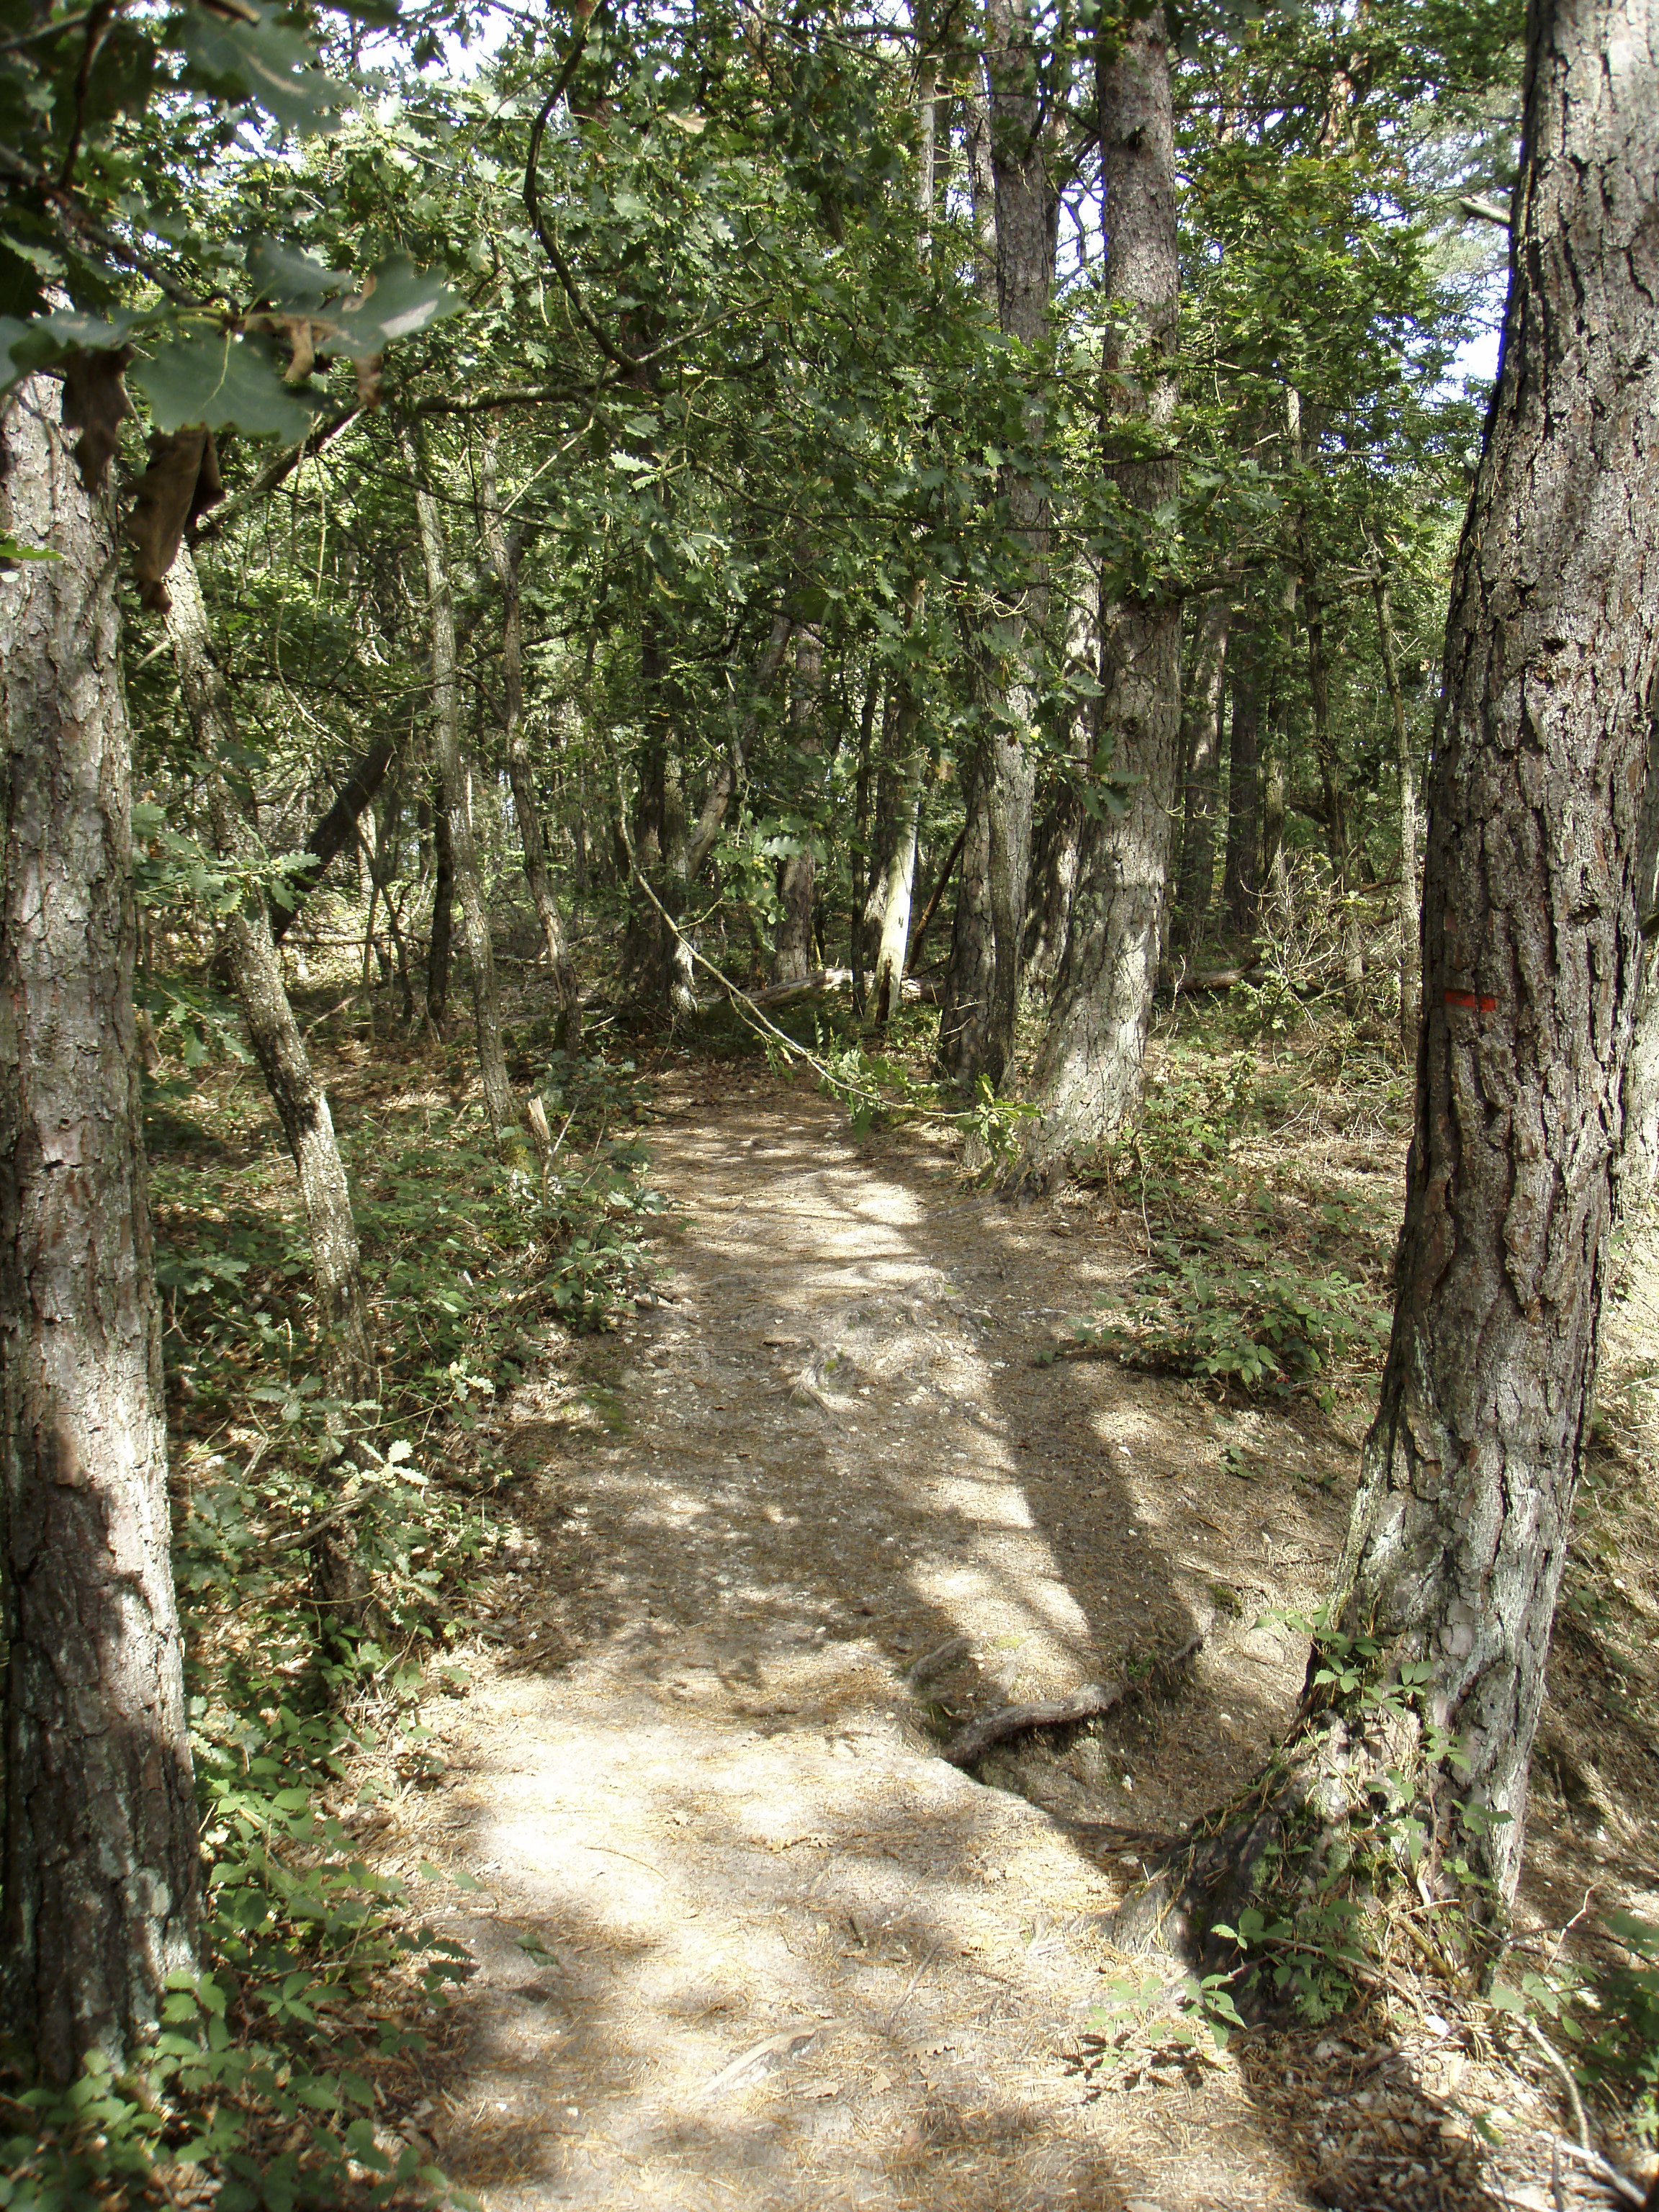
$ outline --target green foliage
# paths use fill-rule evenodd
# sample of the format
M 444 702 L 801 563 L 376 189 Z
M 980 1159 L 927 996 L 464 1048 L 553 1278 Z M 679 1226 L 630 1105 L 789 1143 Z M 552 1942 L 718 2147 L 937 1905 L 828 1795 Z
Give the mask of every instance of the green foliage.
M 1081 2041 L 1083 2069 L 1105 2088 L 1132 2091 L 1147 2078 L 1168 2078 L 1172 2073 L 1190 2076 L 1224 2054 L 1232 2033 L 1245 2026 L 1231 1991 L 1239 1969 L 1231 1973 L 1188 1977 L 1167 1984 L 1156 1975 L 1112 1978 L 1104 1984 L 1103 2002 L 1090 2010 Z
M 1273 1260 L 1264 1240 L 1249 1238 L 1222 1264 L 1207 1264 L 1167 1239 L 1159 1245 L 1160 1264 L 1142 1271 L 1127 1308 L 1103 1303 L 1102 1310 L 1119 1317 L 1071 1323 L 1077 1342 L 1109 1351 L 1127 1365 L 1197 1376 L 1253 1392 L 1271 1387 L 1287 1389 L 1310 1386 L 1359 1350 L 1378 1352 L 1386 1341 L 1386 1320 L 1370 1287 L 1335 1270 L 1318 1275 Z

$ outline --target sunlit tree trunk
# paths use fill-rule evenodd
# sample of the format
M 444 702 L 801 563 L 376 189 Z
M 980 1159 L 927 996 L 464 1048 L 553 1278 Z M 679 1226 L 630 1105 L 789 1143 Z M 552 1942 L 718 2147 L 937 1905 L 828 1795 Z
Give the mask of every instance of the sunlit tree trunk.
M 1226 656 L 1231 612 L 1230 592 L 1219 590 L 1206 594 L 1199 606 L 1192 681 L 1184 702 L 1182 750 L 1185 763 L 1184 821 L 1176 904 L 1178 949 L 1188 953 L 1200 940 L 1207 921 L 1213 890 L 1215 825 Z
M 796 629 L 794 678 L 791 703 L 793 732 L 806 778 L 806 792 L 812 804 L 801 811 L 809 817 L 804 850 L 789 856 L 784 864 L 781 890 L 781 915 L 775 941 L 773 981 L 799 981 L 811 967 L 811 939 L 817 872 L 812 845 L 822 777 L 822 636 L 817 627 L 803 626 Z
M 1613 1185 L 1641 957 L 1636 874 L 1659 661 L 1659 8 L 1655 0 L 1536 0 L 1529 27 L 1523 146 L 1499 380 L 1455 569 L 1444 654 L 1444 726 L 1431 770 L 1424 912 L 1423 1024 L 1394 1333 L 1335 1594 L 1341 1620 L 1429 1668 L 1422 1706 L 1454 1753 L 1427 1753 L 1435 1851 L 1464 1855 L 1508 1898 L 1520 1872 L 1528 1764 L 1573 1503 L 1589 1436 Z
M 0 583 L 0 1475 L 3 1481 L 4 1741 L 3 1966 L 0 1968 L 0 2027 L 49 2081 L 65 2081 L 94 2049 L 118 2065 L 158 2021 L 167 1974 L 196 1966 L 198 1844 L 178 1623 L 171 1573 L 160 1338 L 141 1137 L 134 1009 L 130 747 L 120 672 L 112 501 L 107 484 L 83 485 L 59 426 L 61 386 L 35 377 L 0 400 L 0 519 L 11 538 L 59 557 L 21 563 Z
M 413 437 L 405 433 L 403 449 L 414 481 L 416 516 L 426 573 L 432 641 L 433 738 L 437 771 L 443 785 L 455 895 L 460 906 L 471 982 L 479 1062 L 486 1114 L 497 1146 L 507 1152 L 522 1147 L 517 1112 L 503 1054 L 494 959 L 459 744 L 459 679 L 449 561 L 441 512 L 428 482 L 424 461 Z
M 894 678 L 890 688 L 878 777 L 871 878 L 863 918 L 870 970 L 867 1005 L 877 1026 L 884 1026 L 899 1005 L 908 951 L 921 802 L 922 761 L 917 738 L 917 708 L 913 690 L 901 678 Z
M 1396 896 L 1401 993 L 1399 1023 L 1402 1054 L 1409 1063 L 1415 1054 L 1420 1007 L 1418 969 L 1419 911 L 1418 891 L 1418 831 L 1416 782 L 1402 689 L 1398 670 L 1389 581 L 1385 574 L 1373 586 L 1380 647 L 1392 713 L 1397 776 L 1400 839 L 1400 878 Z
M 1088 827 L 1073 909 L 1072 929 L 1032 1088 L 1039 1112 L 1025 1151 L 1025 1170 L 1045 1179 L 1117 1128 L 1136 1104 L 1164 940 L 1179 755 L 1179 605 L 1154 592 L 1103 602 L 1101 615 L 1101 726 L 1119 769 L 1139 779 L 1127 790 L 1122 813 L 1105 811 Z M 1109 323 L 1102 364 L 1107 471 L 1146 522 L 1176 493 L 1178 465 L 1162 433 L 1172 419 L 1176 396 L 1172 367 L 1178 300 L 1173 130 L 1164 17 L 1161 6 L 1128 27 L 1098 65 Z M 1129 454 L 1114 458 L 1113 421 L 1130 417 Z M 1143 395 L 1137 406 L 1121 397 L 1128 390 Z
M 358 1243 L 346 1172 L 339 1152 L 326 1094 L 314 1074 L 287 994 L 261 896 L 225 917 L 221 929 L 232 983 L 296 1169 L 309 1231 L 315 1295 L 318 1358 L 331 1395 L 353 1402 L 375 1394 Z M 185 705 L 203 760 L 213 841 L 221 857 L 234 866 L 258 867 L 261 856 L 257 838 L 233 798 L 218 763 L 235 760 L 240 748 L 234 714 L 222 675 L 213 657 L 206 610 L 191 552 L 182 546 L 169 573 L 167 627 Z

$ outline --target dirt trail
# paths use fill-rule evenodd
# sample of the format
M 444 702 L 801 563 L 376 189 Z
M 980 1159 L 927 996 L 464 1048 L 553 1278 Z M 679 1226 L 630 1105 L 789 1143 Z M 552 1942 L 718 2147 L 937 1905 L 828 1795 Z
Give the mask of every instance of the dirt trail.
M 450 1772 L 407 1830 L 407 1849 L 483 1879 L 487 1906 L 449 1917 L 477 1957 L 444 2106 L 428 2123 L 443 2163 L 495 2212 L 541 2206 L 1128 2207 L 1303 2203 L 1308 2142 L 1238 2067 L 1144 2098 L 1093 2096 L 1073 2056 L 1100 1980 L 1099 1914 L 1129 1876 L 1120 1847 L 1085 1821 L 1170 1826 L 1212 1802 L 1255 1762 L 1295 1700 L 1304 1656 L 1285 1632 L 1246 1626 L 1261 1603 L 1310 1601 L 1335 1551 L 1346 1504 L 1288 1474 L 1320 1472 L 1317 1431 L 1261 1425 L 1273 1480 L 1236 1481 L 1219 1469 L 1213 1412 L 1195 1392 L 1090 1361 L 1036 1366 L 1033 1353 L 1134 1256 L 1124 1229 L 964 1194 L 944 1152 L 908 1136 L 857 1139 L 817 1096 L 692 1066 L 659 1091 L 653 1176 L 682 1209 L 665 1251 L 671 1300 L 617 1339 L 580 1344 L 512 1409 L 503 1440 L 537 1490 L 494 1630 L 498 1652 L 469 1700 L 444 1712 Z M 1002 1778 L 1042 1792 L 1048 1809 L 955 1771 L 937 1753 L 944 1719 L 1107 1678 L 1205 1629 L 1190 1687 Z M 918 1693 L 905 1680 L 916 1661 L 960 1637 L 966 1651 Z

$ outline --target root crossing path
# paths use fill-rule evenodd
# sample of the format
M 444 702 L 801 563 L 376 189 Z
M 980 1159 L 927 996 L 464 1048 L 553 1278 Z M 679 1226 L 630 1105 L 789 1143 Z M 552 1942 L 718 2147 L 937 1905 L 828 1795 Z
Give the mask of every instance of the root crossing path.
M 1214 1625 L 1218 1558 L 1261 1565 L 1302 1558 L 1316 1587 L 1333 1534 L 1253 1494 L 1217 1500 L 1212 1413 L 1194 1394 L 1095 1364 L 1036 1358 L 1135 1256 L 1126 1233 L 965 1192 L 945 1151 L 912 1136 L 860 1139 L 812 1092 L 690 1065 L 659 1094 L 652 1175 L 678 1209 L 663 1247 L 665 1302 L 617 1338 L 582 1340 L 502 1413 L 501 1443 L 531 1498 L 473 1693 L 444 1710 L 446 1774 L 396 1832 L 406 1863 L 469 1872 L 484 1892 L 445 1915 L 429 1879 L 418 1893 L 476 1957 L 429 2130 L 442 2163 L 494 2212 L 551 2207 L 1146 2207 L 1303 2203 L 1296 2148 L 1236 2067 L 1104 2095 L 1079 2061 L 1103 1987 L 1097 1917 L 1131 1876 L 1122 1828 L 1171 1826 L 1248 1771 L 1295 1698 L 1302 1658 L 1280 1632 Z M 939 1758 L 942 1733 L 981 1711 L 1106 1680 L 1211 1629 L 1185 1691 L 1042 1754 L 989 1787 Z

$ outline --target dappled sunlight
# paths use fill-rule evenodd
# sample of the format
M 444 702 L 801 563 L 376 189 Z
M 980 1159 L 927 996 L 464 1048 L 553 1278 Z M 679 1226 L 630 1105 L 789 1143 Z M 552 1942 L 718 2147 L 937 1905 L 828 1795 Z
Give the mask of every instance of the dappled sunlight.
M 1176 1824 L 1249 1769 L 1293 1703 L 1303 1662 L 1291 1638 L 1231 1629 L 1206 1645 L 1178 1755 L 1153 1713 L 1087 1763 L 1043 1753 L 1044 1787 L 987 1788 L 939 1758 L 940 1737 L 967 1716 L 1102 1682 L 1211 1626 L 1218 1607 L 1200 1528 L 1250 1534 L 1194 1455 L 1204 1413 L 1101 1363 L 1033 1365 L 1070 1293 L 1112 1279 L 1113 1256 L 1054 1247 L 1036 1220 L 960 1192 L 926 1146 L 860 1147 L 825 1106 L 794 1100 L 782 1123 L 765 1103 L 727 1108 L 659 1142 L 656 1170 L 683 1200 L 663 1307 L 571 1355 L 550 1392 L 611 1407 L 605 1427 L 566 1428 L 537 1479 L 538 1540 L 496 1620 L 503 1657 L 466 1706 L 442 1717 L 453 1761 L 425 1847 L 434 1863 L 488 1882 L 490 1914 L 453 1913 L 481 1963 L 444 2155 L 489 2207 L 665 2202 L 951 2207 L 1119 2199 L 1148 2187 L 1158 2158 L 1067 2065 L 1099 1987 L 1100 1923 L 1129 1877 L 1110 1824 Z M 1281 2150 L 1232 2105 L 1228 2153 L 1291 2185 Z

